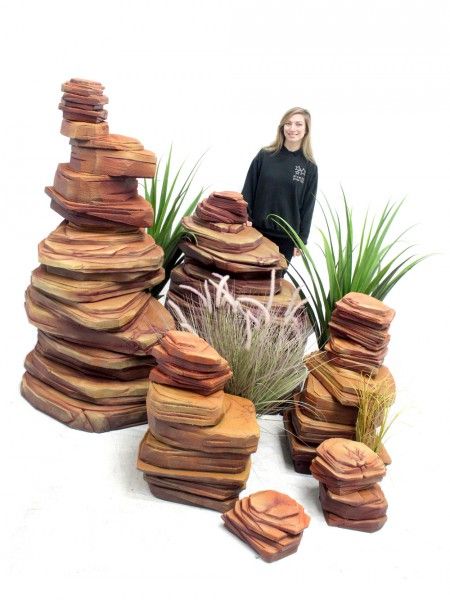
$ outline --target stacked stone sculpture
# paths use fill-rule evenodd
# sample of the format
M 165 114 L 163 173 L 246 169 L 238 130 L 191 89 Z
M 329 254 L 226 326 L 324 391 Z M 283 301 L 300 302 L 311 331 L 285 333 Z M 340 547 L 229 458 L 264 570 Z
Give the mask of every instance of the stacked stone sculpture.
M 44 189 L 51 199 L 51 207 L 65 219 L 39 246 L 39 267 L 33 271 L 25 302 L 28 318 L 38 329 L 38 341 L 34 350 L 27 355 L 21 389 L 23 395 L 33 406 L 73 428 L 98 432 L 130 426 L 146 422 L 146 400 L 149 370 L 156 363 L 151 355 L 152 347 L 174 323 L 168 311 L 146 292 L 163 279 L 163 251 L 144 230 L 153 220 L 152 208 L 137 192 L 137 177 L 154 177 L 156 156 L 132 138 L 109 134 L 104 107 L 108 100 L 100 83 L 73 78 L 62 86 L 63 96 L 60 106 L 63 112 L 62 134 L 71 137 L 72 149 L 70 163 L 58 165 L 53 185 Z
M 237 501 L 233 508 L 221 515 L 226 527 L 238 537 L 248 544 L 267 562 L 272 562 L 296 552 L 305 529 L 309 526 L 310 518 L 304 511 L 303 507 L 289 496 L 272 490 L 267 490 L 252 494 L 247 497 Z
M 262 302 L 268 300 L 273 285 L 274 296 L 272 306 L 282 314 L 291 300 L 294 289 L 292 285 L 283 279 L 283 270 L 287 268 L 286 260 L 279 252 L 278 247 L 254 228 L 247 225 L 248 215 L 246 202 L 240 193 L 229 191 L 211 193 L 209 197 L 200 202 L 193 216 L 183 218 L 183 226 L 192 235 L 193 241 L 184 241 L 179 245 L 185 255 L 184 262 L 172 270 L 170 287 L 167 298 L 177 304 L 181 308 L 189 308 L 196 299 L 196 295 L 181 286 L 188 286 L 201 293 L 205 292 L 204 285 L 209 279 L 218 283 L 218 276 L 228 276 L 227 284 L 230 292 L 234 295 L 253 296 Z M 272 283 L 272 271 L 276 272 Z
M 388 343 L 390 339 L 389 326 L 395 314 L 394 310 L 375 298 L 361 293 L 351 292 L 337 302 L 329 324 L 330 330 L 330 338 L 325 347 L 328 360 L 334 365 L 358 372 L 376 375 L 381 367 L 388 350 Z
M 325 347 L 326 352 L 315 352 L 305 358 L 305 362 L 310 372 L 303 390 L 295 396 L 295 406 L 284 413 L 284 425 L 295 469 L 301 473 L 309 473 L 310 464 L 316 453 L 317 446 L 326 439 L 336 437 L 350 439 L 355 439 L 355 427 L 358 414 L 359 394 L 365 385 L 375 388 L 382 385 L 395 396 L 395 382 L 388 368 L 382 364 L 390 337 L 388 330 L 395 312 L 381 301 L 365 294 L 351 292 L 337 302 L 330 321 L 330 338 Z M 384 448 L 380 451 L 387 464 L 391 461 Z
M 225 393 L 223 389 L 225 383 L 232 375 L 227 362 L 208 344 L 196 335 L 188 332 L 169 331 L 151 351 L 157 362 L 157 367 L 151 371 L 147 402 L 149 428 L 140 446 L 137 466 L 143 473 L 153 495 L 163 499 L 204 507 L 223 512 L 233 507 L 240 492 L 244 488 L 250 472 L 250 454 L 256 451 L 259 438 L 259 432 L 254 406 L 250 400 Z
M 378 483 L 384 477 L 386 470 L 384 463 L 379 456 L 364 444 L 340 438 L 330 438 L 318 446 L 316 455 L 311 464 L 311 473 L 320 483 L 320 491 L 319 496 L 326 521 L 328 525 L 368 532 L 378 531 L 386 522 L 387 501 Z

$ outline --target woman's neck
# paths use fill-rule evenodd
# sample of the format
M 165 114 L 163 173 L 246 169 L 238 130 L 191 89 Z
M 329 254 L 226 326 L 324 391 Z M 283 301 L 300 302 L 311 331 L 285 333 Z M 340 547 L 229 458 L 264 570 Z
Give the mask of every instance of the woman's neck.
M 293 143 L 286 140 L 284 142 L 284 147 L 288 150 L 292 152 L 298 151 L 301 147 L 301 142 L 299 143 Z

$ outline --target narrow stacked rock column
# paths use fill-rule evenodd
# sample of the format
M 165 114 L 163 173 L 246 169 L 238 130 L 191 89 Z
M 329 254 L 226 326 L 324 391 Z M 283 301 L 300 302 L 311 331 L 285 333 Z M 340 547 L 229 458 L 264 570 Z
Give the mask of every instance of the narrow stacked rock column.
M 364 444 L 339 438 L 330 438 L 317 447 L 317 455 L 311 463 L 311 473 L 320 483 L 320 491 L 319 496 L 326 521 L 328 525 L 368 532 L 378 531 L 386 522 L 387 503 L 383 493 L 378 483 L 384 477 L 386 470 L 384 463 L 379 456 Z
M 337 302 L 330 321 L 330 338 L 325 347 L 326 352 L 315 352 L 306 357 L 305 362 L 310 372 L 301 393 L 295 395 L 295 407 L 284 412 L 284 422 L 289 446 L 295 469 L 302 473 L 309 473 L 310 464 L 316 453 L 317 446 L 325 440 L 334 437 L 355 439 L 360 392 L 366 386 L 374 388 L 381 385 L 395 397 L 395 382 L 388 368 L 383 365 L 389 340 L 389 326 L 395 314 L 394 310 L 375 298 L 361 293 L 351 292 Z M 390 460 L 383 447 L 382 451 L 384 460 L 389 464 Z
M 296 552 L 300 543 L 304 530 L 309 526 L 310 518 L 304 511 L 303 507 L 293 499 L 286 495 L 272 490 L 267 490 L 252 494 L 247 497 L 237 501 L 234 507 L 221 516 L 226 527 L 240 539 L 248 544 L 267 562 L 278 560 Z
M 108 100 L 100 83 L 75 79 L 62 85 L 63 96 L 60 106 L 63 112 L 62 134 L 71 137 L 72 152 L 70 163 L 58 165 L 53 185 L 44 189 L 51 199 L 51 207 L 65 219 L 39 246 L 40 267 L 33 271 L 25 305 L 29 321 L 38 328 L 38 343 L 26 358 L 21 390 L 23 395 L 33 406 L 73 428 L 98 432 L 130 426 L 146 422 L 146 400 L 149 372 L 155 362 L 150 353 L 153 346 L 174 323 L 168 311 L 146 292 L 164 277 L 162 250 L 144 230 L 153 220 L 152 208 L 137 192 L 137 177 L 154 177 L 156 156 L 132 138 L 109 134 L 104 107 Z
M 273 285 L 273 308 L 282 313 L 290 303 L 294 289 L 291 283 L 283 279 L 283 270 L 287 268 L 287 263 L 277 246 L 248 224 L 247 204 L 242 195 L 237 192 L 226 191 L 214 193 L 200 202 L 193 216 L 183 218 L 183 224 L 186 230 L 193 235 L 194 241 L 184 241 L 179 245 L 185 254 L 184 262 L 171 272 L 171 281 L 167 299 L 173 301 L 181 308 L 190 308 L 197 299 L 196 295 L 182 286 L 188 286 L 201 293 L 205 292 L 204 285 L 209 279 L 218 283 L 218 276 L 228 276 L 227 286 L 232 294 L 249 296 L 265 303 L 268 299 Z M 275 271 L 275 278 L 272 284 L 272 271 Z
M 226 381 L 232 375 L 227 362 L 209 345 L 195 334 L 170 330 L 152 350 L 158 366 L 151 371 L 147 402 L 149 428 L 140 446 L 137 467 L 142 471 L 152 493 L 159 498 L 208 508 L 223 512 L 233 507 L 240 492 L 244 488 L 250 472 L 250 454 L 256 451 L 259 438 L 259 432 L 254 406 L 250 400 L 224 393 L 223 388 Z

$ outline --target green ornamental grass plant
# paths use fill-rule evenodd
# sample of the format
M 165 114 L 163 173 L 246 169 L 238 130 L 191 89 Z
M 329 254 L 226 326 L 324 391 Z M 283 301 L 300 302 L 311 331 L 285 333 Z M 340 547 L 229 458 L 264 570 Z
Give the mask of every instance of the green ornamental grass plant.
M 150 182 L 144 180 L 145 199 L 152 205 L 154 213 L 154 224 L 146 230 L 164 251 L 164 261 L 165 277 L 163 281 L 152 289 L 151 293 L 157 297 L 169 279 L 172 269 L 180 262 L 182 253 L 177 246 L 185 232 L 181 222 L 182 217 L 191 215 L 202 196 L 206 188 L 202 187 L 200 191 L 189 201 L 189 196 L 192 183 L 203 158 L 204 154 L 197 160 L 184 179 L 180 176 L 184 165 L 183 162 L 174 173 L 172 166 L 172 146 L 171 146 L 162 176 L 161 184 L 158 178 L 161 170 L 161 161 L 158 164 L 155 176 Z
M 411 246 L 398 250 L 403 237 L 410 227 L 392 239 L 388 239 L 393 223 L 403 203 L 387 203 L 379 217 L 370 219 L 367 211 L 360 234 L 356 233 L 352 212 L 343 193 L 344 213 L 343 219 L 337 210 L 333 210 L 326 200 L 326 206 L 320 205 L 325 219 L 326 231 L 319 229 L 322 242 L 321 251 L 325 262 L 326 278 L 320 275 L 319 262 L 312 254 L 292 227 L 283 219 L 277 215 L 269 215 L 291 238 L 296 246 L 300 250 L 306 278 L 290 263 L 295 275 L 287 271 L 294 284 L 306 290 L 308 302 L 307 309 L 316 337 L 319 349 L 323 348 L 329 336 L 328 325 L 336 302 L 351 291 L 364 293 L 382 300 L 406 273 L 427 257 L 410 254 Z

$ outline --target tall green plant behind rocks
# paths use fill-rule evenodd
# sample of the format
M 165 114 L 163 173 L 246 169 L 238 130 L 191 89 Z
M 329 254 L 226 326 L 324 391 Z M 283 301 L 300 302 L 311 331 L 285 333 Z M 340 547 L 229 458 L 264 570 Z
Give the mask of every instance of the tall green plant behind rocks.
M 172 148 L 171 146 L 164 168 L 161 181 L 161 161 L 158 164 L 155 176 L 149 183 L 144 179 L 145 198 L 152 206 L 154 213 L 153 225 L 146 230 L 164 250 L 164 261 L 165 279 L 151 290 L 152 295 L 157 297 L 168 281 L 172 270 L 180 261 L 182 253 L 178 245 L 185 231 L 181 223 L 182 218 L 191 214 L 200 200 L 206 188 L 202 187 L 200 191 L 192 198 L 191 187 L 195 176 L 201 163 L 204 154 L 197 160 L 184 178 L 181 175 L 184 164 L 183 162 L 176 170 L 172 166 Z
M 307 309 L 320 349 L 324 346 L 329 336 L 328 326 L 335 303 L 351 291 L 365 293 L 382 301 L 407 272 L 426 258 L 426 256 L 415 256 L 411 251 L 412 246 L 404 246 L 403 237 L 410 227 L 398 235 L 392 236 L 393 225 L 403 202 L 386 204 L 380 215 L 370 219 L 367 211 L 363 223 L 358 229 L 353 221 L 352 211 L 343 195 L 343 215 L 337 210 L 333 210 L 327 201 L 321 207 L 325 220 L 325 230 L 319 229 L 321 241 L 320 251 L 320 262 L 325 264 L 326 275 L 321 277 L 319 259 L 314 256 L 298 235 L 286 221 L 277 215 L 269 215 L 290 237 L 300 251 L 304 272 L 300 273 L 291 263 L 291 269 L 288 273 L 295 285 L 302 288 L 304 295 L 308 300 Z

